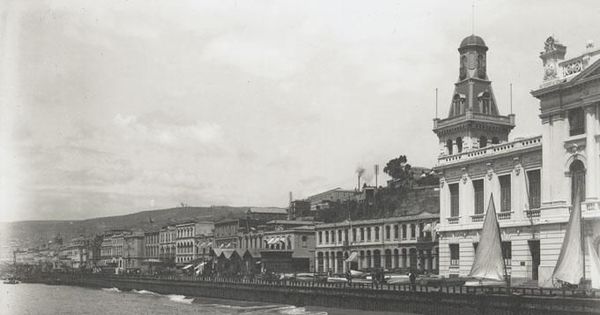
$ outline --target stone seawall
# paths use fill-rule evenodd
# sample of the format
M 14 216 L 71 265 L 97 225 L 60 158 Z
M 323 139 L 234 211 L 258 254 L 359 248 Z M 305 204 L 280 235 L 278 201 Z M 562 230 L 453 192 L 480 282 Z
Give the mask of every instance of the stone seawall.
M 442 292 L 413 292 L 387 287 L 349 287 L 343 284 L 324 284 L 305 282 L 284 285 L 279 283 L 253 283 L 217 281 L 175 280 L 97 276 L 63 275 L 52 278 L 52 282 L 68 285 L 109 288 L 114 287 L 124 290 L 147 290 L 162 294 L 178 294 L 182 295 L 288 304 L 302 306 L 306 305 L 379 311 L 398 311 L 425 314 L 536 314 L 544 315 L 563 314 L 600 314 L 600 300 L 595 298 L 556 297 L 494 294 L 450 293 Z

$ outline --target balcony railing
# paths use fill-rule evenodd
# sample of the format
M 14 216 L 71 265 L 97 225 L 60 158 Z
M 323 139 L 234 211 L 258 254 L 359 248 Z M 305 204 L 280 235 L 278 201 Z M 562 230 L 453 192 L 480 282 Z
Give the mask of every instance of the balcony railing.
M 525 213 L 528 218 L 539 218 L 540 216 L 540 209 L 531 209 L 529 210 L 525 210 Z
M 459 220 L 460 217 L 449 217 L 448 219 L 447 217 L 448 224 L 458 224 Z
M 476 215 L 471 215 L 471 218 L 472 222 L 482 222 L 484 220 L 484 216 L 486 215 L 482 214 L 474 214 Z
M 507 220 L 511 218 L 512 211 L 506 211 L 504 212 L 499 212 L 497 215 L 498 220 Z

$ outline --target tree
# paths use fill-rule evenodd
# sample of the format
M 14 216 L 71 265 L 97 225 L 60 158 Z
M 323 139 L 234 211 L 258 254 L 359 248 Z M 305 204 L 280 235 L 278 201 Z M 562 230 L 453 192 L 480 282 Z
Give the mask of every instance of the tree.
M 392 188 L 399 189 L 403 190 L 412 186 L 414 180 L 413 175 L 411 169 L 411 165 L 407 161 L 407 157 L 404 155 L 400 155 L 400 156 L 389 161 L 384 168 L 383 171 L 391 177 L 392 177 Z

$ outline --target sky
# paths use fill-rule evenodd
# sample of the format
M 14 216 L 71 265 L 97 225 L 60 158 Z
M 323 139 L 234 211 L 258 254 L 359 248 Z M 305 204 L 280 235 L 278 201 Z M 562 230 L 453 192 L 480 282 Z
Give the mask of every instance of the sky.
M 509 84 L 513 84 L 513 109 L 518 123 L 510 137 L 541 135 L 538 102 L 528 93 L 541 84 L 542 70 L 539 54 L 549 34 L 567 46 L 567 58 L 583 52 L 588 39 L 600 43 L 600 8 L 595 1 L 473 1 L 463 1 L 150 1 L 146 0 L 62 1 L 8 1 L 0 3 L 0 221 L 78 219 L 123 214 L 180 205 L 287 206 L 290 190 L 297 199 L 332 188 L 355 188 L 357 167 L 366 168 L 364 181 L 374 185 L 373 166 L 405 154 L 412 166 L 435 166 L 439 143 L 431 129 L 435 111 L 435 88 L 439 90 L 439 117 L 447 115 L 454 84 L 458 78 L 458 44 L 474 30 L 489 46 L 487 68 L 502 115 L 510 112 Z M 380 174 L 380 184 L 387 178 Z

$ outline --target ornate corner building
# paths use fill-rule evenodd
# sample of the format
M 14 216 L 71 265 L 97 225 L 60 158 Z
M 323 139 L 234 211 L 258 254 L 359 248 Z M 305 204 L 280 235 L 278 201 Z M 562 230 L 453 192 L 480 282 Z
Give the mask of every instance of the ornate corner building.
M 439 265 L 441 276 L 467 276 L 472 265 L 486 209 L 492 195 L 498 214 L 498 219 L 502 232 L 502 247 L 507 269 L 513 285 L 525 282 L 537 283 L 544 286 L 552 285 L 551 274 L 557 261 L 569 216 L 573 191 L 579 186 L 585 200 L 582 204 L 585 234 L 597 251 L 600 243 L 600 208 L 599 203 L 600 171 L 599 150 L 600 52 L 590 44 L 583 55 L 565 61 L 566 47 L 549 38 L 541 55 L 544 67 L 544 77 L 541 88 L 531 93 L 541 102 L 542 136 L 509 140 L 509 133 L 515 125 L 515 116 L 511 114 L 506 116 L 500 115 L 486 68 L 488 48 L 481 37 L 470 35 L 462 41 L 459 48 L 459 73 L 447 118 L 434 120 L 434 130 L 439 140 L 439 154 L 436 169 L 441 175 L 440 188 Z

